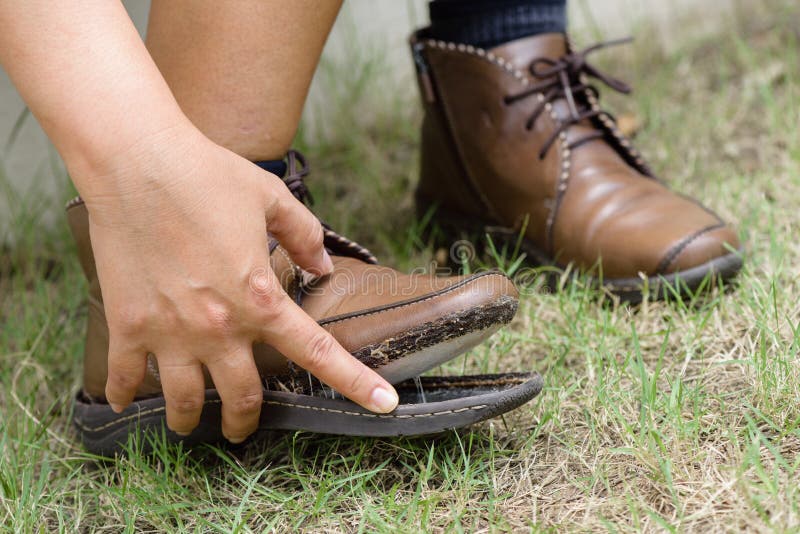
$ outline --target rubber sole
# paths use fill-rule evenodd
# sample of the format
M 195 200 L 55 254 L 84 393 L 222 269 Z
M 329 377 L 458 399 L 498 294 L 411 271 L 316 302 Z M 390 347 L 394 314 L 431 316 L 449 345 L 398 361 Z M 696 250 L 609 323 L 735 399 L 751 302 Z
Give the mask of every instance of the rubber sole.
M 513 410 L 537 396 L 542 388 L 542 377 L 536 373 L 507 374 L 452 377 L 423 377 L 417 382 L 410 380 L 396 385 L 402 403 L 391 414 L 374 414 L 349 401 L 334 397 L 326 390 L 309 391 L 305 394 L 264 389 L 259 430 L 296 430 L 350 436 L 385 437 L 432 435 L 450 429 L 461 428 Z M 210 388 L 206 393 L 200 424 L 188 437 L 180 436 L 166 429 L 165 402 L 163 397 L 135 401 L 120 414 L 116 414 L 107 404 L 93 402 L 79 394 L 75 401 L 73 422 L 88 452 L 103 456 L 111 456 L 124 451 L 130 435 L 135 433 L 143 437 L 151 432 L 164 433 L 168 442 L 182 442 L 187 446 L 225 441 L 221 431 L 221 400 L 216 390 Z M 145 439 L 140 442 L 146 453 L 150 441 Z
M 433 232 L 436 246 L 444 246 L 449 250 L 457 242 L 466 239 L 473 243 L 486 245 L 486 235 L 491 239 L 496 248 L 505 246 L 513 248 L 517 246 L 526 256 L 526 264 L 533 267 L 549 267 L 551 271 L 542 273 L 549 288 L 557 288 L 562 274 L 569 271 L 573 279 L 579 278 L 592 287 L 604 289 L 624 302 L 635 303 L 641 302 L 646 294 L 653 300 L 662 300 L 672 298 L 690 298 L 706 283 L 710 289 L 721 282 L 728 282 L 737 275 L 743 265 L 741 249 L 689 269 L 664 275 L 611 279 L 601 279 L 585 273 L 581 273 L 560 264 L 546 254 L 527 238 L 521 238 L 517 230 L 483 223 L 437 208 L 433 221 L 441 232 Z M 433 205 L 417 198 L 418 212 L 425 213 Z
M 429 432 L 438 432 L 451 427 L 464 426 L 477 417 L 492 413 L 489 406 L 466 404 L 469 409 L 459 415 L 445 413 L 451 409 L 446 406 L 428 406 L 435 414 L 415 409 L 411 404 L 424 401 L 413 397 L 404 382 L 456 357 L 480 343 L 513 319 L 518 305 L 518 299 L 505 295 L 487 303 L 451 313 L 380 342 L 355 351 L 353 355 L 392 383 L 401 383 L 397 386 L 403 403 L 393 415 L 377 416 L 346 400 L 304 370 L 291 366 L 289 375 L 265 377 L 261 429 L 309 430 L 317 432 L 367 436 L 412 435 L 429 433 L 420 419 L 437 415 L 443 422 L 434 424 Z M 73 421 L 87 450 L 98 455 L 111 455 L 120 452 L 130 433 L 165 428 L 165 399 L 161 397 L 138 400 L 120 414 L 115 414 L 106 403 L 93 401 L 88 395 L 77 394 Z M 222 440 L 219 396 L 215 389 L 208 389 L 200 425 L 188 438 L 182 438 L 167 430 L 168 440 L 194 444 Z M 470 391 L 465 380 L 452 379 L 447 383 L 457 383 L 461 394 L 484 394 L 492 381 L 517 380 L 516 375 L 488 379 L 477 378 L 479 387 Z M 445 400 L 442 395 L 445 383 L 442 379 L 422 378 L 423 390 L 431 389 L 431 399 Z M 406 414 L 420 420 L 413 424 L 399 423 L 399 434 L 392 434 L 390 421 L 406 421 Z M 322 420 L 307 417 L 312 413 L 316 416 L 324 414 Z

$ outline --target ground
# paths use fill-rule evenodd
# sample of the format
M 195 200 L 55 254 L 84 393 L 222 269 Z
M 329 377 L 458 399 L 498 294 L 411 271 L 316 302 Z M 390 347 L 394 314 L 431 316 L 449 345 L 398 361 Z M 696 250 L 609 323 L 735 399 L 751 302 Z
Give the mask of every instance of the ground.
M 800 15 L 790 3 L 772 2 L 772 10 L 741 10 L 724 33 L 689 41 L 667 53 L 648 41 L 646 26 L 637 31 L 637 46 L 601 52 L 600 65 L 636 85 L 631 99 L 611 98 L 611 110 L 641 124 L 636 140 L 661 176 L 675 188 L 702 199 L 736 225 L 746 247 L 746 265 L 737 285 L 691 301 L 622 305 L 577 284 L 567 284 L 558 292 L 527 291 L 513 325 L 444 369 L 452 373 L 538 369 L 545 377 L 545 390 L 534 402 L 498 419 L 434 439 L 352 439 L 305 434 L 271 434 L 241 449 L 203 447 L 190 451 L 157 443 L 154 456 L 131 453 L 115 461 L 98 462 L 82 451 L 69 424 L 72 395 L 79 385 L 86 290 L 62 216 L 54 226 L 41 222 L 42 213 L 60 208 L 35 191 L 12 191 L 0 176 L 0 187 L 11 200 L 13 223 L 0 234 L 0 353 L 0 524 L 18 531 L 262 531 L 266 530 L 363 531 L 790 531 L 800 527 L 800 359 L 800 248 L 796 239 L 800 217 Z M 333 113 L 320 137 L 307 124 L 298 143 L 314 164 L 309 183 L 319 213 L 335 227 L 373 249 L 384 262 L 406 269 L 429 262 L 437 253 L 421 239 L 410 196 L 417 164 L 418 112 L 409 90 L 401 94 L 380 87 L 380 62 L 370 57 L 331 93 Z M 379 111 L 362 118 L 378 93 Z M 338 69 L 329 64 L 323 74 L 334 75 Z

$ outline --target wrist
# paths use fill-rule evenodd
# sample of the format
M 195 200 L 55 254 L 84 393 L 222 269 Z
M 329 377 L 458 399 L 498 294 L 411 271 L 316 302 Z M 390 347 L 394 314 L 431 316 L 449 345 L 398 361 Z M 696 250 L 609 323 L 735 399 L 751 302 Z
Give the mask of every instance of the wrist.
M 77 180 L 76 186 L 83 195 L 81 188 L 94 188 L 94 182 L 115 173 L 118 169 L 123 168 L 158 150 L 166 143 L 177 142 L 194 128 L 181 113 L 154 113 L 146 120 L 134 120 L 130 121 L 117 119 L 96 120 L 90 128 L 76 128 L 76 134 L 66 143 L 60 137 L 54 140 L 61 156 L 73 180 Z M 113 122 L 124 122 L 115 126 Z
M 79 192 L 89 207 L 102 199 L 103 203 L 136 195 L 165 186 L 163 181 L 175 176 L 174 168 L 182 163 L 190 163 L 198 144 L 209 141 L 184 117 L 169 122 L 153 123 L 149 128 L 126 132 L 114 138 L 89 142 L 67 154 L 62 154 L 69 173 Z

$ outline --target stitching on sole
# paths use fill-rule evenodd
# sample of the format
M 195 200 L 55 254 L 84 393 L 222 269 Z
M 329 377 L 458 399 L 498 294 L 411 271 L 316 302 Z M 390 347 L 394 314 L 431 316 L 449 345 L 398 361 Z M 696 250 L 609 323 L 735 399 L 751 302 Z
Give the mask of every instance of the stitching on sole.
M 489 407 L 486 404 L 456 409 L 405 415 L 379 414 L 364 413 L 323 407 L 311 406 L 279 401 L 267 400 L 262 402 L 263 405 L 271 405 L 302 409 L 360 417 L 380 419 L 406 419 L 423 418 L 442 415 L 461 413 L 471 411 L 476 411 Z M 86 432 L 98 432 L 116 426 L 120 426 L 126 422 L 146 416 L 165 411 L 166 406 L 160 406 L 123 417 L 96 427 L 92 427 L 85 425 L 78 420 L 74 420 L 74 424 L 80 429 Z M 203 406 L 214 404 L 221 404 L 222 400 L 216 399 L 203 402 Z

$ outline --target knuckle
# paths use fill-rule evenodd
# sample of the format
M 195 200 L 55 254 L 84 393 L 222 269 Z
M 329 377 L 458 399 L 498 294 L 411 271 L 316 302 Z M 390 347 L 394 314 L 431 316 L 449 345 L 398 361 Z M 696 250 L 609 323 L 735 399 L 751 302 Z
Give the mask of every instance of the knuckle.
M 279 289 L 269 288 L 268 290 L 255 292 L 257 304 L 259 308 L 261 319 L 265 321 L 272 321 L 281 315 L 282 311 L 288 300 L 288 296 L 284 291 Z
M 262 402 L 262 394 L 260 390 L 252 392 L 246 393 L 239 396 L 232 400 L 230 408 L 233 413 L 240 415 L 251 415 L 256 414 L 260 411 Z
M 170 409 L 179 414 L 193 414 L 201 411 L 203 403 L 201 398 L 194 396 L 182 396 L 178 397 L 172 397 L 167 401 Z
M 335 340 L 330 334 L 324 332 L 312 335 L 307 344 L 306 357 L 306 369 L 311 372 L 315 373 L 325 368 L 332 358 L 335 346 Z
M 140 378 L 138 375 L 131 372 L 122 372 L 110 369 L 108 373 L 107 384 L 108 385 L 107 389 L 112 395 L 117 391 L 121 391 L 128 392 L 137 388 L 140 382 Z
M 203 323 L 204 328 L 207 332 L 216 333 L 222 335 L 229 333 L 234 325 L 234 313 L 228 305 L 214 302 L 206 305 L 204 310 Z
M 264 207 L 266 219 L 271 223 L 277 218 L 279 211 L 280 213 L 281 203 L 280 198 L 275 193 L 275 191 L 279 191 L 285 186 L 279 177 L 273 176 L 271 180 L 265 182 L 265 190 L 266 190 Z
M 322 227 L 318 220 L 315 217 L 312 222 L 309 224 L 308 235 L 305 241 L 308 248 L 315 251 L 323 246 L 324 240 L 324 235 Z
M 109 319 L 115 329 L 124 335 L 135 335 L 144 331 L 147 327 L 149 320 L 147 314 L 137 307 L 127 307 L 125 308 L 119 308 Z

